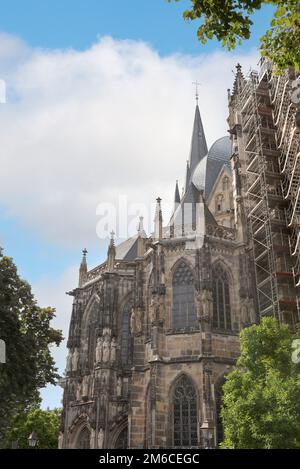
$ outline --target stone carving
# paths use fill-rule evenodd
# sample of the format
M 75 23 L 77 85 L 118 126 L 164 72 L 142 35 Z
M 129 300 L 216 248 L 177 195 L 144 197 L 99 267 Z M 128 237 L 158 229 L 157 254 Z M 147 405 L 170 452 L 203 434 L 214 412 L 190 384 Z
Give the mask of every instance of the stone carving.
M 155 322 L 156 318 L 156 312 L 155 301 L 153 297 L 152 296 L 151 301 L 149 307 L 149 316 L 150 322 L 151 324 Z
M 103 428 L 100 428 L 98 435 L 98 447 L 99 449 L 103 449 L 104 445 L 104 432 Z
M 200 312 L 199 320 L 203 320 L 206 322 L 210 322 L 212 318 L 213 310 L 213 304 L 212 293 L 208 290 L 201 290 L 199 294 L 198 295 L 198 304 L 199 302 L 198 314 L 198 316 Z
M 82 392 L 82 385 L 81 381 L 79 381 L 77 387 L 76 397 L 77 401 L 80 401 L 81 400 Z
M 117 397 L 121 397 L 122 395 L 122 385 L 123 385 L 121 376 L 119 376 L 117 380 Z
M 116 360 L 116 354 L 117 342 L 115 337 L 113 337 L 111 341 L 110 354 L 110 358 L 111 362 L 115 362 Z
M 63 447 L 63 440 L 64 436 L 62 432 L 59 433 L 58 444 L 58 449 L 62 449 Z
M 95 437 L 96 433 L 94 429 L 92 427 L 90 435 L 90 449 L 95 449 Z
M 102 357 L 103 363 L 105 363 L 109 362 L 110 356 L 110 339 L 108 334 L 106 334 L 104 339 L 102 348 L 103 350 Z
M 96 363 L 98 363 L 102 361 L 103 351 L 103 339 L 102 337 L 98 337 L 97 341 L 96 352 Z
M 88 396 L 89 392 L 89 376 L 84 376 L 82 384 L 82 394 L 84 397 Z
M 70 372 L 72 369 L 72 353 L 70 350 L 67 357 L 66 372 L 66 373 Z
M 79 355 L 78 348 L 75 348 L 73 353 L 72 356 L 72 371 L 76 371 L 78 366 Z
M 135 311 L 133 307 L 132 310 L 130 320 L 130 324 L 131 332 L 133 335 L 137 335 L 141 333 L 142 331 L 142 310 L 141 308 L 137 308 Z

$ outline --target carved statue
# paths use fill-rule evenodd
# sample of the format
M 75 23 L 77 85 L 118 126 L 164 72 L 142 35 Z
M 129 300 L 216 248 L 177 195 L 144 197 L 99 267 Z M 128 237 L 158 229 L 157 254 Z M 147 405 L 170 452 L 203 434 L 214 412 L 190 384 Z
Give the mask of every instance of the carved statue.
M 108 335 L 105 335 L 105 336 L 102 349 L 103 349 L 102 359 L 104 363 L 105 363 L 109 362 L 110 356 L 110 339 Z
M 212 312 L 212 307 L 213 305 L 211 292 L 207 290 L 202 290 L 199 295 L 200 309 L 201 313 L 200 314 L 200 318 L 198 318 L 208 322 L 209 322 L 212 316 L 213 310 Z
M 98 337 L 97 341 L 96 352 L 96 363 L 98 363 L 102 361 L 103 349 L 103 339 L 102 337 Z
M 95 449 L 95 437 L 96 433 L 94 429 L 92 427 L 90 435 L 90 449 Z
M 111 362 L 115 362 L 116 358 L 116 352 L 117 344 L 116 339 L 114 336 L 111 341 L 110 358 Z
M 122 379 L 120 375 L 117 380 L 117 396 L 120 397 L 122 396 Z
M 63 438 L 64 436 L 62 432 L 59 433 L 58 444 L 58 449 L 62 449 L 63 447 Z
M 79 380 L 77 388 L 76 397 L 77 401 L 80 401 L 82 396 L 82 384 Z
M 89 390 L 89 376 L 85 375 L 87 376 L 84 376 L 82 386 L 82 395 L 84 396 L 88 396 Z
M 79 356 L 78 348 L 75 348 L 72 356 L 72 371 L 76 371 L 78 366 L 78 362 Z
M 142 332 L 142 310 L 141 308 L 137 308 L 136 312 L 135 323 L 135 331 L 138 335 L 139 334 Z
M 136 334 L 140 334 L 142 331 L 142 310 L 141 308 L 137 308 L 135 311 L 133 307 L 130 319 L 130 324 L 131 332 L 133 335 Z
M 131 334 L 135 334 L 135 312 L 133 308 L 132 309 L 130 319 L 130 326 Z
M 104 432 L 103 428 L 100 428 L 98 435 L 98 447 L 99 449 L 103 449 L 104 443 Z
M 67 358 L 66 371 L 67 373 L 71 371 L 72 369 L 72 359 L 73 355 L 71 351 L 69 351 Z
M 155 301 L 153 297 L 152 296 L 151 301 L 149 307 L 149 315 L 150 323 L 151 323 L 155 322 L 156 318 L 155 309 Z

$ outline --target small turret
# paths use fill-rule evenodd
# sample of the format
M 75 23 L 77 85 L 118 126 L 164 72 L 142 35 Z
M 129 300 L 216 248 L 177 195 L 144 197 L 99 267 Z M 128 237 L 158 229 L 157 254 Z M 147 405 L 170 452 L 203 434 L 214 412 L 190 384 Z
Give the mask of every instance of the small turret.
M 108 250 L 107 259 L 107 267 L 108 271 L 110 271 L 114 270 L 115 261 L 116 253 L 115 243 L 114 238 L 115 234 L 113 230 L 110 234 L 111 236 L 110 242 Z
M 87 262 L 86 257 L 87 253 L 88 253 L 86 249 L 85 249 L 82 251 L 83 255 L 79 270 L 79 287 L 83 287 L 81 286 L 86 282 L 87 278 Z
M 162 222 L 163 224 L 161 205 L 161 198 L 158 197 L 156 200 L 157 202 L 155 215 L 154 224 L 154 236 L 156 240 L 161 240 L 163 235 Z

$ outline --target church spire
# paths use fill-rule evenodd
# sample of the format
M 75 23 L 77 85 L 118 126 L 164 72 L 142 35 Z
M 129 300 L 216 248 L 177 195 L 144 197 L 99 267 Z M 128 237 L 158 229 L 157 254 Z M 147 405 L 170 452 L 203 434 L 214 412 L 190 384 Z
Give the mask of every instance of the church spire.
M 238 63 L 236 67 L 236 71 L 235 78 L 233 86 L 233 95 L 238 94 L 242 89 L 245 83 L 245 79 L 242 70 L 242 66 Z
M 186 191 L 189 185 L 190 180 L 191 176 L 190 165 L 189 166 L 189 162 L 187 159 L 186 173 L 185 190 Z
M 179 189 L 178 184 L 178 180 L 176 180 L 175 193 L 174 198 L 174 202 L 175 208 L 179 205 L 181 200 L 180 197 Z
M 82 260 L 80 265 L 79 274 L 79 287 L 80 287 L 85 283 L 87 276 L 87 259 L 86 261 L 87 250 L 85 249 L 82 251 L 83 255 Z
M 115 243 L 114 238 L 115 234 L 113 230 L 110 234 L 111 234 L 110 244 L 108 249 L 108 253 L 107 266 L 108 270 L 110 271 L 114 270 L 115 259 L 116 253 Z
M 208 151 L 205 135 L 199 109 L 198 102 L 197 102 L 196 106 L 194 122 L 193 133 L 192 137 L 190 157 L 189 162 L 189 166 L 191 174 L 192 174 L 198 163 L 203 158 L 207 155 Z

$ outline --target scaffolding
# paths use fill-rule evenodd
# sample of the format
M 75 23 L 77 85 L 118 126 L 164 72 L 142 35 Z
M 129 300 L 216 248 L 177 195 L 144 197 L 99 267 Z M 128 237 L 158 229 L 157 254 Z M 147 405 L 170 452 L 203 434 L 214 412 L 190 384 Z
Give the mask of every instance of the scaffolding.
M 289 84 L 284 77 L 277 78 L 272 76 L 270 64 L 266 61 L 262 61 L 259 73 L 252 71 L 239 94 L 238 104 L 241 121 L 244 149 L 246 156 L 246 165 L 247 221 L 253 252 L 258 303 L 260 316 L 274 315 L 280 322 L 287 322 L 293 325 L 300 320 L 296 289 L 300 281 L 299 272 L 300 264 L 299 251 L 300 247 L 299 228 L 299 213 L 300 205 L 299 190 L 300 171 L 299 132 L 295 126 L 295 113 L 289 99 Z

